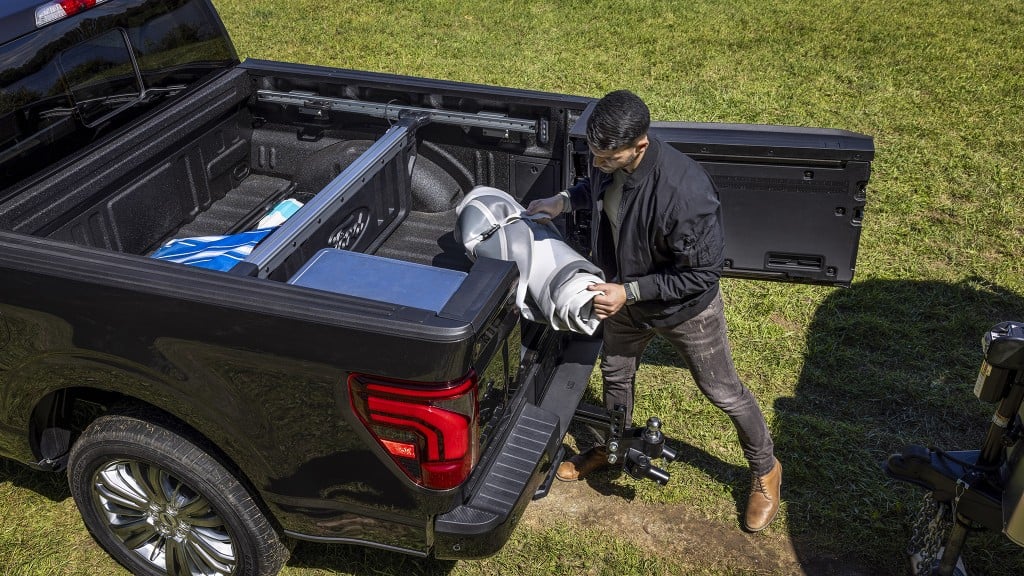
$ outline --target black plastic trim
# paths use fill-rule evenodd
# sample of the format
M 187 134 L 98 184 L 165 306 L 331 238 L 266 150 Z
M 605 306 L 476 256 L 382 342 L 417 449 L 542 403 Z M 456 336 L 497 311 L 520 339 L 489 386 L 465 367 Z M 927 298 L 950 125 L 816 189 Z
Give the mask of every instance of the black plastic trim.
M 439 558 L 485 557 L 498 551 L 507 539 L 521 511 L 530 500 L 552 464 L 552 456 L 561 444 L 561 438 L 557 434 L 559 417 L 532 405 L 526 404 L 518 415 L 514 425 L 478 489 L 467 503 L 437 517 L 435 523 L 435 555 Z
M 555 458 L 562 446 L 562 440 L 585 390 L 600 348 L 600 340 L 579 338 L 567 344 L 562 361 L 553 373 L 541 406 L 525 404 L 515 418 L 514 425 L 498 450 L 498 454 L 480 481 L 475 483 L 477 489 L 465 503 L 435 518 L 435 557 L 443 559 L 482 558 L 496 553 L 506 542 L 528 503 L 533 500 L 538 488 L 557 462 Z
M 204 303 L 308 321 L 400 336 L 409 336 L 431 342 L 453 342 L 463 340 L 472 335 L 474 319 L 459 321 L 408 308 L 260 279 L 236 276 L 217 271 L 185 266 L 139 256 L 0 231 L 0 270 L 19 270 L 51 277 L 172 297 L 184 301 Z
M 560 415 L 559 432 L 560 439 L 566 434 L 582 397 L 587 388 L 593 368 L 602 346 L 601 338 L 577 336 L 565 349 L 560 364 L 552 376 L 545 395 L 539 406 L 543 409 Z

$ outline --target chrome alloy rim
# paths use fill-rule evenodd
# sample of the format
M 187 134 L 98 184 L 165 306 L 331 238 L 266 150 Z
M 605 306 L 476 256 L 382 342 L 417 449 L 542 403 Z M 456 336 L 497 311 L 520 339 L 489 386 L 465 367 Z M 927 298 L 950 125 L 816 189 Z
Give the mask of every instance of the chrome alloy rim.
M 175 576 L 213 576 L 230 574 L 236 566 L 235 550 L 227 527 L 206 498 L 166 471 L 149 463 L 133 460 L 115 460 L 98 469 L 93 478 L 93 498 L 96 509 L 106 520 L 111 533 L 156 570 Z

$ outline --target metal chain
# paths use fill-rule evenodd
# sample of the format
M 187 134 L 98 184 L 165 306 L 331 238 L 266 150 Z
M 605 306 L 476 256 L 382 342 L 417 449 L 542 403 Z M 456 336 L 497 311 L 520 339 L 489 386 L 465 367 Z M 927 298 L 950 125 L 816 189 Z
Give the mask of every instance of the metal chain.
M 948 504 L 936 502 L 931 493 L 926 493 L 919 511 L 913 525 L 911 538 L 907 549 L 907 553 L 911 560 L 913 574 L 917 576 L 927 576 L 933 573 L 939 555 L 943 537 L 952 526 L 952 517 L 949 513 L 949 508 Z

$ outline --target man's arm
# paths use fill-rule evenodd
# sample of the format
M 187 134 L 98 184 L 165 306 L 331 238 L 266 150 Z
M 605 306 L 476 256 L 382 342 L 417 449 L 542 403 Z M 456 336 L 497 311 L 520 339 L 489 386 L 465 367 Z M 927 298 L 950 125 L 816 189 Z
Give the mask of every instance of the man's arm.
M 558 194 L 547 198 L 533 200 L 528 206 L 526 210 L 526 215 L 544 214 L 551 218 L 554 218 L 563 213 L 568 211 L 566 207 L 568 200 L 567 196 L 563 193 Z
M 576 185 L 553 196 L 532 201 L 527 208 L 526 214 L 531 215 L 543 213 L 554 219 L 561 214 L 584 208 L 589 206 L 590 190 L 589 179 L 584 179 Z

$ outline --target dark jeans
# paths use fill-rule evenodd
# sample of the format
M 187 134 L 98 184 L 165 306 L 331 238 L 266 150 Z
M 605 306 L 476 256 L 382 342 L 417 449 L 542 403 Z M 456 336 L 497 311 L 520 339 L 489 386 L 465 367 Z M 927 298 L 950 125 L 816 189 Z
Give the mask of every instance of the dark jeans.
M 767 474 L 774 467 L 773 443 L 763 415 L 753 394 L 740 380 L 733 363 L 721 297 L 717 295 L 707 308 L 696 316 L 673 327 L 646 329 L 636 326 L 625 309 L 604 321 L 604 347 L 601 365 L 604 382 L 604 399 L 606 408 L 612 409 L 617 405 L 625 406 L 627 426 L 632 422 L 636 370 L 643 352 L 655 335 L 660 335 L 673 345 L 687 365 L 700 391 L 716 406 L 729 416 L 737 430 L 744 455 L 757 476 Z

